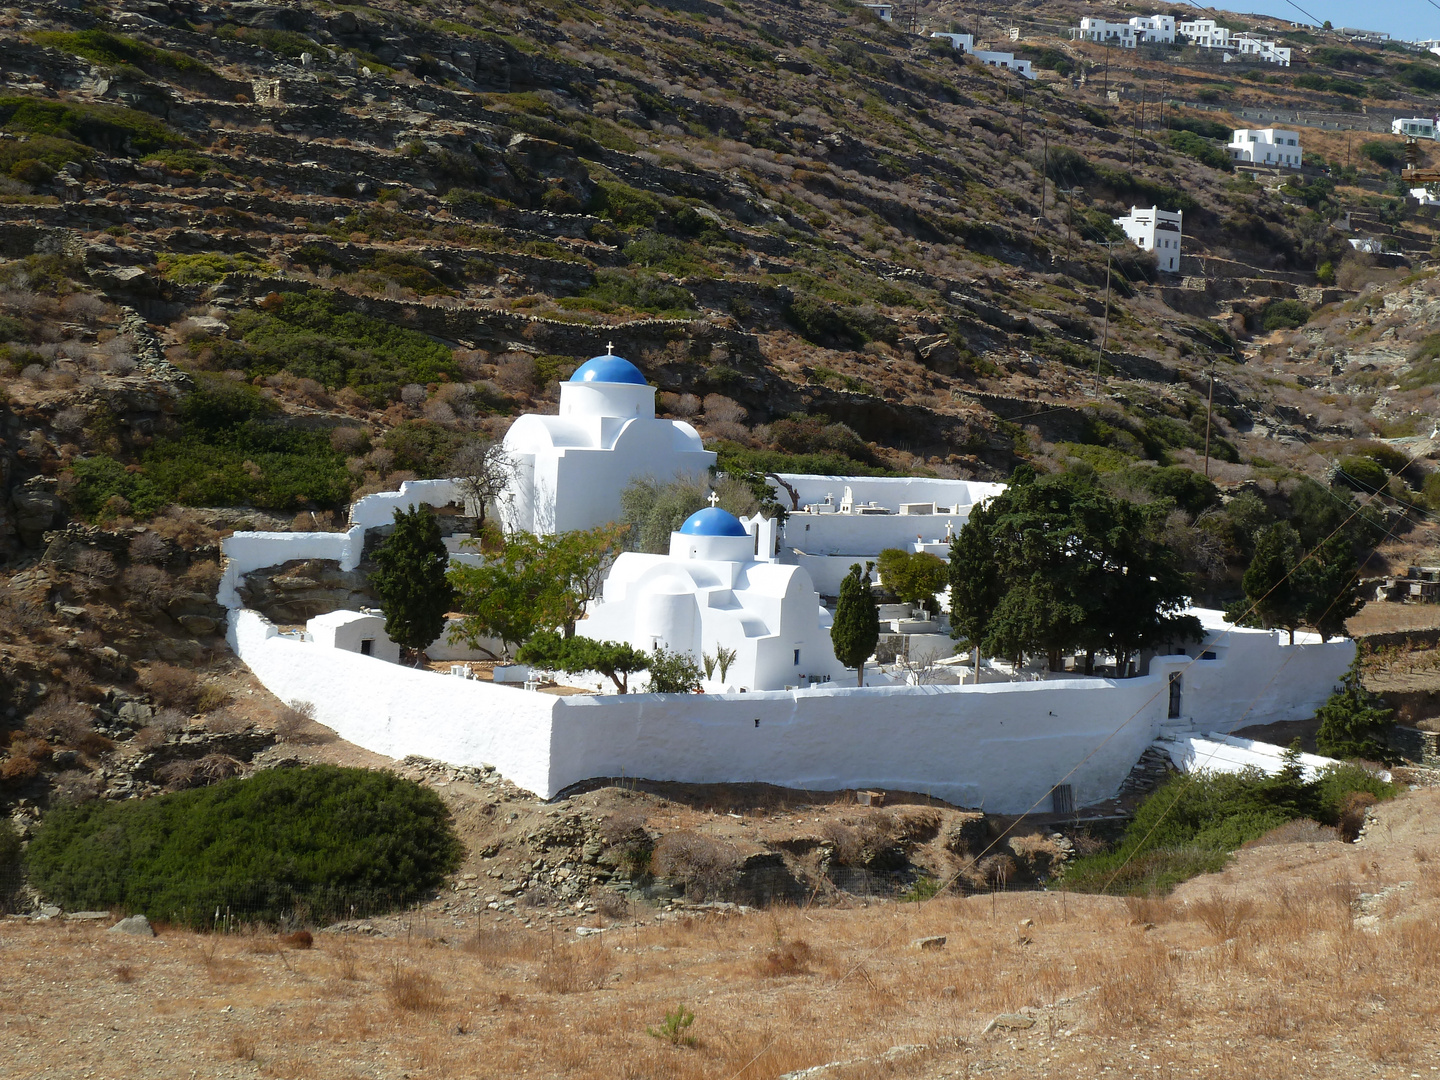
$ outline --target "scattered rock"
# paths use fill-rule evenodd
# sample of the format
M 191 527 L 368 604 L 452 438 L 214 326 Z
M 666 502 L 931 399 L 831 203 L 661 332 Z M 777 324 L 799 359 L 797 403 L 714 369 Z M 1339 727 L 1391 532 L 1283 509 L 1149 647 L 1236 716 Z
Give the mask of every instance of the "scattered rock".
M 1035 1026 L 1035 1018 L 1021 1014 L 1012 1013 L 1010 1014 L 999 1014 L 988 1023 L 982 1031 L 982 1034 L 988 1034 L 996 1030 L 1025 1030 Z
M 144 914 L 137 914 L 121 920 L 111 927 L 108 932 L 125 934 L 143 937 L 151 937 L 155 936 L 153 929 Z
M 939 951 L 943 949 L 947 941 L 947 937 L 942 935 L 935 935 L 918 938 L 911 943 L 911 947 L 923 951 Z

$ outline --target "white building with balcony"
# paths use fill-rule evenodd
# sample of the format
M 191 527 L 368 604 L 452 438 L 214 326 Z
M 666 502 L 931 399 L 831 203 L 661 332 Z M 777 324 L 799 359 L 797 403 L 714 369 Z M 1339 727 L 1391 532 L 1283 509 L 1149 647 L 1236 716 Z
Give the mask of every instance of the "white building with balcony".
M 1298 169 L 1302 166 L 1302 152 L 1297 131 L 1271 128 L 1267 129 L 1239 129 L 1234 131 L 1231 142 L 1227 147 L 1233 162 Z
M 1223 59 L 1227 61 L 1243 57 L 1287 67 L 1291 65 L 1292 51 L 1288 48 L 1279 46 L 1276 41 L 1248 32 L 1232 32 L 1229 28 L 1219 25 L 1212 19 L 1199 19 L 1179 23 L 1179 35 L 1188 40 L 1191 45 L 1201 48 L 1225 50 L 1227 54 Z
M 1100 18 L 1090 17 L 1082 18 L 1079 28 L 1071 31 L 1072 38 L 1080 40 L 1117 45 L 1124 48 L 1134 48 L 1139 44 L 1170 44 L 1175 41 L 1176 21 L 1172 15 L 1158 15 L 1133 17 L 1126 22 L 1113 22 Z
M 1417 138 L 1436 139 L 1436 119 L 1428 117 L 1413 117 L 1409 118 L 1395 118 L 1392 122 L 1392 134 Z
M 952 47 L 972 57 L 977 61 L 989 67 L 1012 71 L 1030 80 L 1038 79 L 1031 61 L 1017 58 L 1013 53 L 982 50 L 978 51 L 974 49 L 974 37 L 969 34 L 942 32 L 933 32 L 930 38 L 948 40 Z
M 1169 212 L 1155 207 L 1144 209 L 1132 206 L 1130 214 L 1113 220 L 1139 248 L 1154 253 L 1159 270 L 1170 273 L 1178 273 L 1180 266 L 1181 244 L 1183 233 L 1183 211 Z

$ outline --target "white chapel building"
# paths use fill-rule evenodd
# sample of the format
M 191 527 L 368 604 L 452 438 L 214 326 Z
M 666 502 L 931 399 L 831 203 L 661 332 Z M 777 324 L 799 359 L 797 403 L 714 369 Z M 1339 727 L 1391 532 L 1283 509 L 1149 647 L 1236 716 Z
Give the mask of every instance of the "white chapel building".
M 1145 209 L 1132 206 L 1130 215 L 1112 220 L 1139 248 L 1154 253 L 1159 270 L 1178 274 L 1180 267 L 1181 243 L 1183 236 L 1183 211 L 1170 212 L 1154 207 Z
M 655 389 L 633 363 L 609 353 L 589 359 L 561 386 L 559 415 L 526 414 L 515 420 L 503 440 L 503 448 L 515 464 L 514 475 L 498 508 L 507 532 L 526 531 L 539 535 L 590 528 L 620 519 L 620 493 L 637 476 L 653 476 L 663 481 L 685 475 L 704 476 L 715 462 L 717 453 L 704 450 L 699 434 L 689 423 L 655 417 Z
M 576 628 L 576 633 L 598 640 L 625 642 L 648 652 L 659 646 L 688 655 L 698 663 L 724 646 L 737 654 L 723 675 L 718 669 L 704 685 L 707 692 L 779 690 L 842 679 L 847 670 L 836 661 L 829 635 L 831 621 L 805 568 L 783 564 L 756 552 L 767 545 L 762 529 L 752 533 L 739 518 L 713 505 L 690 516 L 671 537 L 669 555 L 626 552 L 618 556 L 604 584 L 603 595 Z

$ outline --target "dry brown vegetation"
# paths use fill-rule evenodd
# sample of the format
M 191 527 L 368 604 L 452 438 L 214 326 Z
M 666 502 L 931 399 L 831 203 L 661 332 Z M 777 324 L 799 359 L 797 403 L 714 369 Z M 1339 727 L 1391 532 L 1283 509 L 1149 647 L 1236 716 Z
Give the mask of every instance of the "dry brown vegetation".
M 1376 808 L 1377 821 L 1359 846 L 1318 840 L 1250 848 L 1223 874 L 1192 881 L 1167 898 L 1117 898 L 1032 892 L 741 914 L 697 913 L 619 922 L 590 937 L 406 917 L 377 924 L 386 936 L 322 933 L 302 952 L 264 933 L 208 937 L 163 929 L 154 941 L 111 935 L 91 924 L 9 922 L 0 927 L 0 964 L 9 975 L 0 1010 L 0 1038 L 12 1075 L 143 1077 L 166 1075 L 229 1076 L 237 1059 L 274 1078 L 385 1077 L 765 1078 L 829 1062 L 851 1063 L 827 1074 L 847 1078 L 989 1076 L 1409 1076 L 1437 1061 L 1435 980 L 1440 976 L 1440 869 L 1432 858 L 1440 791 L 1423 790 Z M 680 1007 L 694 1012 L 693 1048 L 647 1035 Z M 940 933 L 948 940 L 939 952 L 910 948 L 913 939 Z

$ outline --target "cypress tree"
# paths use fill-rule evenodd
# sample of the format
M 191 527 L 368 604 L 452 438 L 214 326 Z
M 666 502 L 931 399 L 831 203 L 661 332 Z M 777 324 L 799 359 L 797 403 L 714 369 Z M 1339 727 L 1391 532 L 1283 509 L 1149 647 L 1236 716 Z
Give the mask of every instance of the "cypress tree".
M 1286 522 L 1279 522 L 1264 529 L 1257 538 L 1254 555 L 1242 578 L 1242 585 L 1248 604 L 1264 628 L 1285 628 L 1289 630 L 1292 645 L 1294 630 L 1300 621 L 1302 600 L 1298 595 L 1291 575 L 1295 567 L 1299 539 L 1294 529 Z
M 450 559 L 433 512 L 421 505 L 406 511 L 395 510 L 394 532 L 381 543 L 374 556 L 377 567 L 370 579 L 385 613 L 385 629 L 388 636 L 403 648 L 416 651 L 423 649 L 437 639 L 444 628 L 453 593 L 446 575 Z
M 863 670 L 865 661 L 873 654 L 879 638 L 879 625 L 878 610 L 870 588 L 867 571 L 858 563 L 853 565 L 842 583 L 831 633 L 831 640 L 835 655 L 844 666 L 857 668 L 857 685 L 863 686 Z

